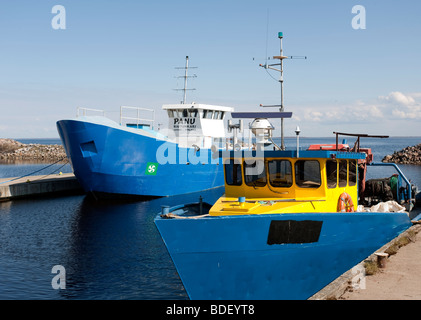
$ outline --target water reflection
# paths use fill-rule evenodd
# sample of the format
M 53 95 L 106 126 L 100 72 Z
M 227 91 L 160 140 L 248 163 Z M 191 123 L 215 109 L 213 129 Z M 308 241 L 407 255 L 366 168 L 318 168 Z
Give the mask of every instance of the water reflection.
M 190 202 L 196 202 L 201 195 L 204 200 L 213 203 L 223 194 L 223 188 L 218 188 L 210 191 L 180 196 L 125 203 L 111 203 L 107 201 L 97 201 L 85 196 L 70 227 L 71 233 L 71 243 L 61 264 L 66 267 L 66 290 L 59 291 L 63 298 L 92 299 L 188 299 L 187 295 L 153 221 L 156 215 L 161 209 L 161 205 L 174 205 Z

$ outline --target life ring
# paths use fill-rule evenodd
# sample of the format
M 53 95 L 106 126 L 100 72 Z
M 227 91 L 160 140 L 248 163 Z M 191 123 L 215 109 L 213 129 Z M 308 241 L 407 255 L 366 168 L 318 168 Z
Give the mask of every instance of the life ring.
M 353 202 L 351 196 L 347 193 L 345 192 L 341 194 L 338 200 L 338 212 L 354 212 L 354 207 Z

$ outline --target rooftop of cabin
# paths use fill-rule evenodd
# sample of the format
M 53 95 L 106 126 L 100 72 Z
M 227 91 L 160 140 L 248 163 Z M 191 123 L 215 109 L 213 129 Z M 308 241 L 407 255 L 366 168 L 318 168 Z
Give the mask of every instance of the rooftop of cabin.
M 217 120 L 223 120 L 227 112 L 231 112 L 234 108 L 227 107 L 199 104 L 191 103 L 193 104 L 184 104 L 164 105 L 163 109 L 167 111 L 169 118 L 179 118 L 177 119 L 186 118 L 195 118 Z
M 166 104 L 162 106 L 162 109 L 166 110 L 185 109 L 191 109 L 210 110 L 215 110 L 219 111 L 230 112 L 234 111 L 234 108 L 230 107 L 204 104 L 199 104 L 192 102 L 194 103 L 186 104 Z
M 252 150 L 244 150 L 238 151 L 226 150 L 221 151 L 223 158 L 236 158 L 240 157 L 245 158 L 259 158 L 262 154 L 263 158 L 297 158 L 297 150 L 287 150 L 283 151 L 279 150 L 264 150 L 264 152 L 260 151 Z M 309 158 L 332 159 L 366 159 L 366 153 L 356 152 L 343 151 L 329 150 L 299 150 L 298 158 Z

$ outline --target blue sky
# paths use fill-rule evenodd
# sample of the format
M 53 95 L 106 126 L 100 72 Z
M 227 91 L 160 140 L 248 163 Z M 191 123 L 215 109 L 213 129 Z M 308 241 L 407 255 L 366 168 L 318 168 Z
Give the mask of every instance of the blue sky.
M 0 69 L 0 138 L 58 138 L 55 125 L 56 120 L 74 117 L 78 106 L 105 110 L 110 117 L 117 118 L 120 105 L 154 108 L 165 127 L 166 119 L 160 105 L 182 101 L 182 93 L 172 89 L 182 88 L 183 82 L 174 78 L 182 74 L 173 67 L 183 66 L 187 54 L 197 76 L 188 85 L 196 90 L 188 93 L 188 101 L 230 106 L 239 111 L 258 109 L 259 104 L 277 104 L 280 100 L 280 85 L 257 65 L 265 62 L 265 57 L 279 54 L 278 31 L 284 32 L 283 46 L 285 55 L 306 55 L 308 60 L 286 60 L 284 67 L 285 89 L 285 110 L 294 112 L 293 118 L 286 121 L 285 134 L 293 136 L 295 127 L 299 125 L 303 136 L 331 136 L 333 131 L 355 132 L 396 136 L 421 136 L 421 64 L 420 59 L 421 5 L 419 1 L 362 0 L 290 1 L 279 0 L 151 1 L 14 0 L 0 2 Z M 355 15 L 351 11 L 354 5 L 363 5 L 366 10 L 366 29 L 355 30 L 350 23 Z M 55 30 L 50 23 L 55 15 L 51 11 L 56 4 L 66 8 L 66 30 Z

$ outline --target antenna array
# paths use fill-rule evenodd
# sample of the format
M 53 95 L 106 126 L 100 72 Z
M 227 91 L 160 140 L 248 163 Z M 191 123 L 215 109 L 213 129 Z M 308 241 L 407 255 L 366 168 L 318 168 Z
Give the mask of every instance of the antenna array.
M 266 69 L 274 70 L 280 72 L 280 79 L 278 80 L 281 84 L 281 105 L 273 105 L 267 106 L 261 105 L 261 107 L 280 107 L 279 111 L 284 113 L 284 98 L 283 85 L 284 81 L 283 74 L 283 60 L 288 59 L 307 59 L 307 56 L 287 56 L 283 55 L 283 49 L 282 45 L 283 33 L 279 31 L 278 36 L 280 40 L 280 56 L 273 56 L 273 59 L 280 60 L 280 63 L 270 64 L 267 63 L 267 59 L 265 64 L 258 65 Z M 284 137 L 283 122 L 283 118 L 281 118 L 281 149 L 285 151 Z M 279 66 L 281 68 L 275 68 L 275 66 Z
M 183 78 L 184 80 L 184 88 L 182 89 L 173 89 L 177 91 L 182 91 L 184 92 L 182 104 L 185 104 L 186 102 L 186 94 L 188 90 L 192 90 L 190 91 L 197 90 L 193 88 L 191 89 L 187 89 L 187 79 L 190 78 L 195 78 L 197 77 L 196 74 L 191 75 L 193 76 L 188 76 L 188 69 L 195 69 L 198 67 L 189 67 L 189 58 L 190 57 L 186 56 L 186 63 L 185 67 L 177 67 L 174 69 L 184 69 L 185 71 L 185 72 L 184 76 L 179 76 L 176 78 Z

